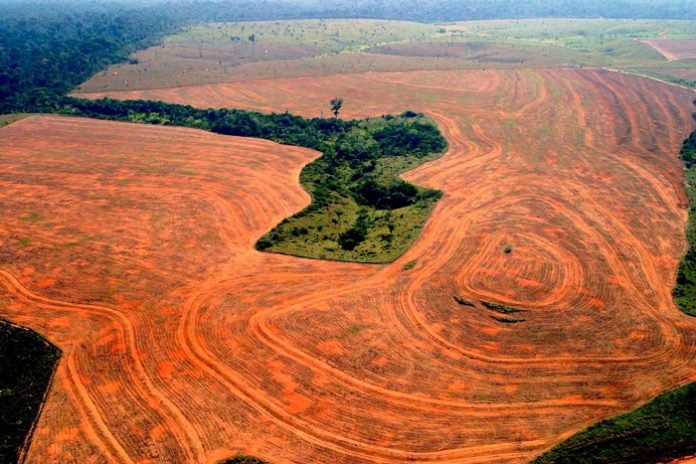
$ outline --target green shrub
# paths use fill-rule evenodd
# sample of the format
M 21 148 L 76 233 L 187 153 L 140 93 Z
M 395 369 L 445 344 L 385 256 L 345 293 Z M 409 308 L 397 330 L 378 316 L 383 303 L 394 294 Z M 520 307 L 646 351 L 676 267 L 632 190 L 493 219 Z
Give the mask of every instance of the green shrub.
M 494 311 L 504 314 L 512 314 L 516 313 L 523 312 L 523 310 L 507 305 L 488 302 L 483 301 L 482 304 L 487 308 Z
M 473 307 L 476 305 L 474 303 L 470 301 L 465 299 L 458 296 L 454 296 L 453 299 L 454 297 L 455 302 L 461 305 Z

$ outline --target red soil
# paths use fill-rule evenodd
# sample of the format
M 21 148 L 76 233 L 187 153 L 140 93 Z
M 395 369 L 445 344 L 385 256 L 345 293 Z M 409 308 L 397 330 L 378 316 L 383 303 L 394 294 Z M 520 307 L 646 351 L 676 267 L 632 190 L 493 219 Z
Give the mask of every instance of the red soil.
M 668 61 L 672 61 L 690 59 L 696 59 L 696 40 L 673 40 L 657 39 L 655 40 L 644 40 L 642 42 L 652 47 L 665 57 Z
M 631 409 L 662 391 L 696 379 L 696 322 L 675 309 L 670 296 L 676 266 L 685 246 L 683 230 L 687 212 L 677 151 L 691 128 L 691 92 L 652 81 L 604 71 L 521 71 L 517 72 L 421 72 L 292 79 L 122 94 L 117 96 L 159 98 L 196 104 L 283 110 L 316 116 L 334 95 L 347 96 L 345 117 L 414 110 L 432 114 L 451 144 L 446 156 L 407 174 L 410 181 L 446 192 L 415 246 L 392 265 L 372 266 L 307 260 L 255 252 L 252 242 L 278 221 L 309 202 L 296 181 L 300 168 L 317 153 L 260 141 L 218 136 L 199 131 L 51 117 L 31 118 L 0 130 L 0 170 L 3 222 L 0 232 L 0 315 L 39 331 L 65 351 L 29 453 L 29 462 L 212 462 L 240 450 L 278 463 L 525 462 L 576 431 L 600 419 Z M 493 320 L 485 310 L 457 305 L 452 296 L 502 302 L 526 309 L 523 323 L 508 325 Z M 403 264 L 416 259 L 416 267 L 404 273 Z

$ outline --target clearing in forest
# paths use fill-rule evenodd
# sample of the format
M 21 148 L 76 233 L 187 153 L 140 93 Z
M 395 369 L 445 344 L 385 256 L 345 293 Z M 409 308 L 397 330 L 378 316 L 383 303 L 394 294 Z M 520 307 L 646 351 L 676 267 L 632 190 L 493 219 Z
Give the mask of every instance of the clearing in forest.
M 572 433 L 601 419 L 631 409 L 660 392 L 696 378 L 688 359 L 695 355 L 694 322 L 674 307 L 671 294 L 675 271 L 685 247 L 686 200 L 678 148 L 693 127 L 689 91 L 650 80 L 602 70 L 489 70 L 400 72 L 261 80 L 242 83 L 114 93 L 113 97 L 159 99 L 204 107 L 221 106 L 319 116 L 332 96 L 346 95 L 343 118 L 378 116 L 412 109 L 432 116 L 450 145 L 445 155 L 403 175 L 412 184 L 444 192 L 417 242 L 391 265 L 371 265 L 310 260 L 255 251 L 254 243 L 278 222 L 304 208 L 311 200 L 298 183 L 301 168 L 319 155 L 315 151 L 194 130 L 56 117 L 31 117 L 0 130 L 0 173 L 7 186 L 0 195 L 5 220 L 0 236 L 16 253 L 2 265 L 0 315 L 45 333 L 64 353 L 29 453 L 30 461 L 74 460 L 208 462 L 246 452 L 277 464 L 296 462 L 527 462 Z

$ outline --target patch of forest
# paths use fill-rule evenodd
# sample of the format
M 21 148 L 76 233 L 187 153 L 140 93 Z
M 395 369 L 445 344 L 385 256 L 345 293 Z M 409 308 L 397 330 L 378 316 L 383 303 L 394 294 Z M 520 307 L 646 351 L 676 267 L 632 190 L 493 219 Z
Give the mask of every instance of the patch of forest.
M 257 242 L 256 249 L 312 258 L 381 263 L 392 261 L 403 253 L 417 237 L 435 204 L 441 196 L 441 192 L 416 186 L 400 179 L 399 175 L 439 156 L 447 147 L 446 141 L 434 123 L 423 114 L 407 111 L 398 116 L 389 115 L 359 120 L 342 120 L 337 117 L 343 102 L 339 98 L 331 102 L 336 117 L 308 119 L 286 113 L 265 114 L 237 109 L 197 109 L 190 106 L 138 100 L 124 101 L 110 99 L 89 100 L 66 97 L 49 109 L 55 113 L 119 121 L 191 127 L 228 135 L 261 138 L 284 144 L 306 147 L 320 151 L 322 156 L 305 166 L 300 177 L 301 184 L 312 196 L 312 204 L 295 215 L 284 220 Z
M 684 141 L 679 155 L 684 164 L 685 172 L 685 189 L 689 199 L 689 214 L 686 229 L 686 234 L 688 245 L 687 251 L 680 264 L 678 269 L 676 283 L 673 293 L 674 302 L 682 311 L 691 316 L 696 316 L 696 130 Z
M 18 327 L 0 319 L 0 462 L 7 463 L 17 462 L 26 438 L 32 431 L 61 352 L 33 331 Z

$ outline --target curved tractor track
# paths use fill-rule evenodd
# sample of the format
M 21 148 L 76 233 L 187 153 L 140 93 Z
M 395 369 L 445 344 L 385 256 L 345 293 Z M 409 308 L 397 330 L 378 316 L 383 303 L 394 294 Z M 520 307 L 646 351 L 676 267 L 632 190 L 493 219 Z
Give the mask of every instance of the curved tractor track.
M 0 130 L 0 171 L 3 223 L 0 233 L 0 316 L 40 331 L 65 352 L 27 456 L 30 462 L 213 462 L 241 451 L 278 463 L 526 462 L 586 425 L 635 407 L 661 391 L 696 379 L 696 323 L 679 312 L 671 302 L 671 285 L 685 244 L 683 229 L 687 212 L 677 151 L 691 128 L 691 93 L 652 81 L 604 71 L 417 72 L 287 79 L 113 94 L 117 98 L 148 98 L 196 104 L 319 114 L 333 95 L 346 95 L 345 117 L 369 116 L 412 109 L 429 113 L 451 143 L 447 155 L 406 174 L 407 180 L 446 192 L 416 244 L 395 263 L 383 266 L 316 261 L 253 251 L 253 242 L 270 227 L 310 202 L 298 183 L 299 171 L 318 153 L 257 140 L 220 136 L 194 130 L 50 117 L 33 117 Z M 488 308 L 457 305 L 454 295 L 473 301 L 493 301 L 522 308 L 524 322 L 504 324 Z

